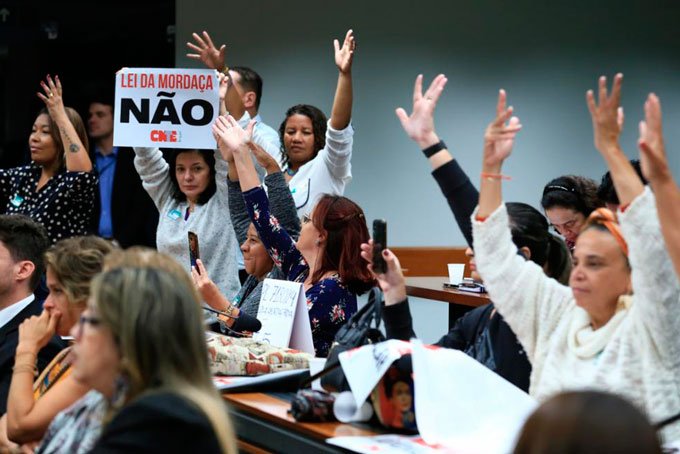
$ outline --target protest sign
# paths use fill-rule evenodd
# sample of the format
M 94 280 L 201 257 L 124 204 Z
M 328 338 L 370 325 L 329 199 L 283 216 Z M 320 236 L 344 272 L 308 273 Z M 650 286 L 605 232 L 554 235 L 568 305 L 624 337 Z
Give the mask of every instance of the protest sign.
M 121 146 L 208 149 L 214 149 L 216 144 L 210 128 L 219 114 L 219 83 L 216 70 L 143 68 L 123 68 L 116 76 L 114 122 L 114 146 Z
M 253 335 L 254 339 L 264 341 L 279 347 L 288 347 L 313 354 L 315 353 L 305 295 L 304 290 L 301 283 L 266 278 L 263 284 L 257 318 L 263 323 L 261 330 Z

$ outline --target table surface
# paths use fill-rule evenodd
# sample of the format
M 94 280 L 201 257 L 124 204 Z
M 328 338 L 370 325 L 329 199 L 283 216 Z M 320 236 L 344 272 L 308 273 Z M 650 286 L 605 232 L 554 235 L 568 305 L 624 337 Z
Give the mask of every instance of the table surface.
M 297 422 L 288 412 L 291 403 L 269 394 L 259 393 L 235 393 L 223 395 L 224 399 L 235 408 L 244 411 L 250 415 L 269 422 L 279 427 L 291 430 L 315 439 L 322 440 L 333 437 L 346 436 L 369 436 L 379 434 L 369 429 L 361 428 L 351 424 L 345 424 L 337 422 L 311 423 Z
M 406 289 L 407 295 L 456 304 L 473 307 L 481 306 L 491 302 L 487 293 L 480 293 L 468 292 L 455 289 L 444 288 L 443 284 L 448 281 L 448 277 L 444 276 L 430 276 L 426 277 L 406 277 Z

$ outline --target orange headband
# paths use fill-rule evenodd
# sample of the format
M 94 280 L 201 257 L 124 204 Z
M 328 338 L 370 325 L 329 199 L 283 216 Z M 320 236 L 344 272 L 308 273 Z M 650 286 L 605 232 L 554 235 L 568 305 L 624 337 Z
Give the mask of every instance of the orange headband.
M 592 212 L 587 219 L 585 229 L 592 225 L 602 225 L 610 232 L 623 251 L 624 255 L 628 256 L 628 247 L 622 233 L 615 214 L 610 210 L 606 208 L 598 208 Z

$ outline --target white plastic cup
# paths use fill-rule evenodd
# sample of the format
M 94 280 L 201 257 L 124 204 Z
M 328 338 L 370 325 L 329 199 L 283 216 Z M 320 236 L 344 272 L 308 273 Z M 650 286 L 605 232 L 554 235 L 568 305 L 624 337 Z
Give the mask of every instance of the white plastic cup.
M 333 407 L 334 414 L 338 421 L 345 423 L 354 422 L 361 422 L 368 421 L 373 414 L 373 409 L 370 403 L 366 401 L 358 409 L 353 394 L 348 390 L 337 395 Z
M 461 283 L 463 279 L 464 274 L 465 264 L 459 264 L 455 263 L 453 264 L 448 264 L 449 283 L 457 285 Z
M 325 366 L 326 362 L 326 358 L 315 358 L 310 358 L 309 362 L 310 376 L 312 376 L 321 371 Z M 312 381 L 311 388 L 315 390 L 323 390 L 321 385 L 320 378 Z

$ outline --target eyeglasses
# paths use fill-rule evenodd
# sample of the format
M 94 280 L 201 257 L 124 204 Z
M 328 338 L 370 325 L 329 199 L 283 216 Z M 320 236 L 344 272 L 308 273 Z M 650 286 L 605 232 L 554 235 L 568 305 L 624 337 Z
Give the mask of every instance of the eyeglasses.
M 102 322 L 100 318 L 92 316 L 87 316 L 83 314 L 80 316 L 78 326 L 78 337 L 82 337 L 85 323 L 93 326 L 99 326 Z

